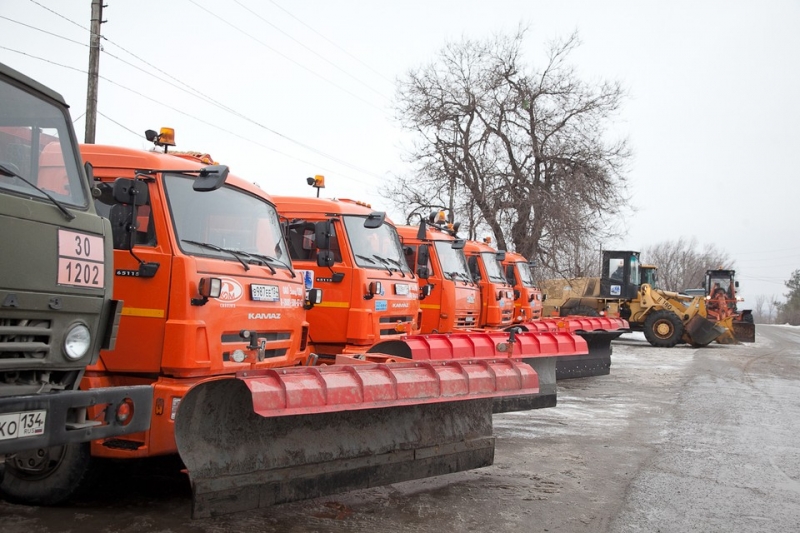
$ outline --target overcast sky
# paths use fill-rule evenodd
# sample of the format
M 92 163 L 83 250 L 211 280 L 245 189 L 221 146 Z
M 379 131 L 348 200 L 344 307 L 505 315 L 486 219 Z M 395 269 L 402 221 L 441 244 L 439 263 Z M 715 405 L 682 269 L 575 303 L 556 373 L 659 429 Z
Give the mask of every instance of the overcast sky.
M 408 170 L 403 160 L 410 138 L 399 129 L 392 108 L 396 78 L 432 60 L 446 42 L 513 31 L 521 24 L 530 27 L 525 50 L 528 65 L 540 64 L 545 42 L 577 31 L 583 44 L 570 58 L 581 76 L 588 80 L 620 80 L 630 94 L 612 131 L 629 139 L 634 155 L 628 175 L 636 211 L 627 222 L 627 237 L 604 247 L 641 250 L 653 243 L 685 237 L 705 245 L 713 243 L 733 257 L 745 297 L 752 306 L 756 295 L 781 296 L 792 271 L 800 268 L 800 174 L 796 160 L 800 154 L 800 0 L 723 1 L 442 1 L 168 0 L 105 0 L 97 142 L 149 149 L 143 130 L 174 126 L 179 150 L 206 151 L 234 172 L 274 194 L 312 195 L 304 179 L 317 173 L 326 175 L 325 196 L 361 199 L 399 216 L 379 194 L 380 183 Z M 60 92 L 70 105 L 78 138 L 83 139 L 91 0 L 0 0 L 0 60 Z

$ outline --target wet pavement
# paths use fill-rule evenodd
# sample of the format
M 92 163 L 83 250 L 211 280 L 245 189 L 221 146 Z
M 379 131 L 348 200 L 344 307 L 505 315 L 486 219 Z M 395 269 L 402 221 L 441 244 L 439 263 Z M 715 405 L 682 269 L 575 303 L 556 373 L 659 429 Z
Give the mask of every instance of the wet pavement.
M 611 375 L 560 382 L 557 408 L 494 416 L 497 445 L 493 467 L 208 519 L 190 520 L 190 488 L 176 461 L 170 459 L 104 465 L 101 477 L 88 493 L 70 505 L 53 508 L 25 507 L 0 501 L 0 531 L 11 533 L 83 531 L 113 532 L 398 531 L 587 532 L 798 531 L 800 519 L 800 327 L 757 326 L 757 343 L 734 346 L 712 345 L 700 350 L 685 346 L 667 349 L 649 347 L 640 334 L 625 335 L 613 343 Z

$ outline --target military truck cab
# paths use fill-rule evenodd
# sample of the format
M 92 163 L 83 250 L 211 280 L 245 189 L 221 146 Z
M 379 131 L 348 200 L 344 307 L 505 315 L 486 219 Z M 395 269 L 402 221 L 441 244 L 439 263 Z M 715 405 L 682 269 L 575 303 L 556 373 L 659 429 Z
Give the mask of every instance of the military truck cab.
M 92 201 L 92 185 L 82 164 L 66 103 L 59 94 L 0 63 L 0 429 L 0 465 L 5 460 L 6 472 L 19 476 L 48 476 L 51 452 L 59 455 L 67 444 L 138 431 L 147 426 L 150 415 L 150 387 L 89 391 L 76 390 L 87 365 L 96 362 L 100 349 L 113 347 L 122 302 L 111 298 L 112 281 L 110 224 L 96 213 Z M 94 406 L 96 417 L 89 414 L 89 406 Z

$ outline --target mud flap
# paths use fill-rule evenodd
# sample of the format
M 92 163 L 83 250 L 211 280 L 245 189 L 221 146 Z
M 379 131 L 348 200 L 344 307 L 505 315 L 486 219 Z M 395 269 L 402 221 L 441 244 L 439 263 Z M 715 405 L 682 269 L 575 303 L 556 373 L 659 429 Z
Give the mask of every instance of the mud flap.
M 196 518 L 236 512 L 351 490 L 450 473 L 492 465 L 495 441 L 492 435 L 492 398 L 498 395 L 538 393 L 538 379 L 531 368 L 518 362 L 503 361 L 465 364 L 454 362 L 432 364 L 404 363 L 345 368 L 328 367 L 278 370 L 259 375 L 203 382 L 191 389 L 180 403 L 175 425 L 176 444 L 191 479 L 193 497 L 192 516 Z M 390 387 L 384 387 L 376 375 L 384 375 Z M 425 379 L 425 373 L 433 374 L 433 379 Z M 399 365 L 401 371 L 390 369 Z
M 733 321 L 732 325 L 733 327 L 735 339 L 740 342 L 755 343 L 755 324 L 748 321 Z
M 685 334 L 688 338 L 689 342 L 695 345 L 703 346 L 707 345 L 716 339 L 718 339 L 726 333 L 727 329 L 724 327 L 698 315 L 694 315 L 686 324 L 685 329 Z

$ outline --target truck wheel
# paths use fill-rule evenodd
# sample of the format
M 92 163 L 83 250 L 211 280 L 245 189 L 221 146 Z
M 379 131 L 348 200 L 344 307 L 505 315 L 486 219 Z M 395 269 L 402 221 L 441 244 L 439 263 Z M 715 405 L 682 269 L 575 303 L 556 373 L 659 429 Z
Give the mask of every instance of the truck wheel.
M 577 316 L 600 317 L 599 313 L 593 308 L 585 305 L 580 305 L 566 309 L 562 308 L 561 311 L 561 316 Z
M 82 486 L 86 486 L 90 473 L 90 446 L 88 442 L 41 449 L 37 449 L 17 454 L 6 459 L 4 476 L 0 488 L 0 493 L 8 502 L 30 505 L 55 505 L 65 501 L 76 493 Z
M 665 310 L 658 310 L 648 315 L 644 324 L 644 333 L 646 338 L 651 345 L 659 347 L 674 347 L 681 339 L 684 332 L 684 326 L 681 320 L 675 313 Z

